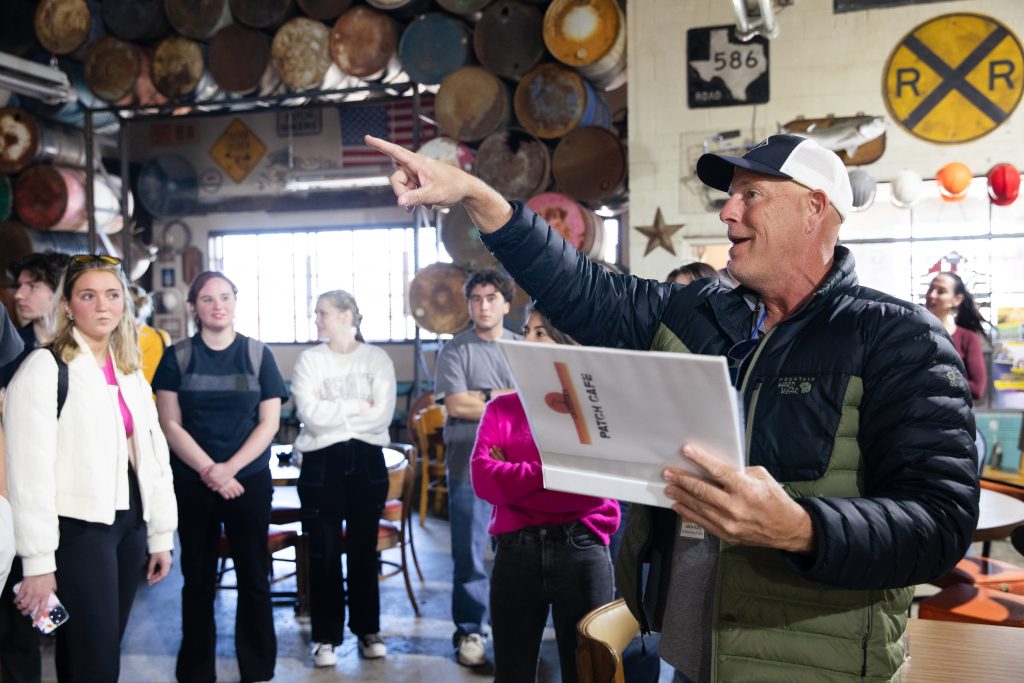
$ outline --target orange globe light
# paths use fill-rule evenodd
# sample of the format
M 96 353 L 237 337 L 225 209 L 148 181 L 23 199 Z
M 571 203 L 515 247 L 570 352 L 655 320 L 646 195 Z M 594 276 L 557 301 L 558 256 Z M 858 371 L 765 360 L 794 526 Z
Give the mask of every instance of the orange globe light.
M 965 164 L 958 162 L 952 162 L 942 167 L 935 176 L 942 198 L 948 201 L 960 201 L 966 196 L 973 177 L 971 171 Z
M 1014 165 L 1007 163 L 1001 163 L 993 167 L 988 174 L 988 193 L 992 203 L 1001 206 L 1006 206 L 1013 203 L 1017 198 L 1020 186 L 1020 174 Z

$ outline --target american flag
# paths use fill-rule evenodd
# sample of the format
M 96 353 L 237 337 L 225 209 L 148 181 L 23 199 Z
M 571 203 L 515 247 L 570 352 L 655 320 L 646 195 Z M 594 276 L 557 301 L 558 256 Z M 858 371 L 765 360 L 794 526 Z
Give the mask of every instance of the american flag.
M 411 97 L 391 102 L 374 104 L 353 103 L 339 108 L 342 144 L 341 166 L 346 169 L 376 169 L 389 170 L 391 165 L 389 160 L 378 152 L 364 144 L 363 135 L 368 134 L 386 139 L 406 147 L 413 147 L 414 117 L 413 103 Z M 420 119 L 420 145 L 438 135 L 435 126 Z M 434 103 L 432 97 L 421 97 L 419 113 L 429 119 L 434 120 Z

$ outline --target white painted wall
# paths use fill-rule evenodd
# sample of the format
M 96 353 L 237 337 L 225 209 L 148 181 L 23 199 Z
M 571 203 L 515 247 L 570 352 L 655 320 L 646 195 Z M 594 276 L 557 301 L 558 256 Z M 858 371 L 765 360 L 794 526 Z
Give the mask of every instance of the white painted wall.
M 770 45 L 770 100 L 767 104 L 690 110 L 687 106 L 686 31 L 692 28 L 736 23 L 730 0 L 639 0 L 628 3 L 630 217 L 633 225 L 650 225 L 659 206 L 668 224 L 686 224 L 675 240 L 676 258 L 661 248 L 644 257 L 646 238 L 631 228 L 629 238 L 632 273 L 659 279 L 690 255 L 693 243 L 724 241 L 725 232 L 715 213 L 708 208 L 694 171 L 705 137 L 721 131 L 741 129 L 744 140 L 759 140 L 777 131 L 776 125 L 799 117 L 850 116 L 858 112 L 887 116 L 882 89 L 883 69 L 892 50 L 907 33 L 928 19 L 953 12 L 972 12 L 996 18 L 1019 37 L 1024 35 L 1024 3 L 1019 0 L 980 0 L 933 3 L 833 15 L 833 0 L 799 0 L 776 15 L 782 32 Z M 863 167 L 883 182 L 907 167 L 930 179 L 945 162 L 962 161 L 980 176 L 994 164 L 1006 161 L 1024 167 L 1024 109 L 1022 105 L 999 129 L 974 142 L 956 145 L 934 145 L 912 136 L 890 122 L 885 153 L 877 163 Z

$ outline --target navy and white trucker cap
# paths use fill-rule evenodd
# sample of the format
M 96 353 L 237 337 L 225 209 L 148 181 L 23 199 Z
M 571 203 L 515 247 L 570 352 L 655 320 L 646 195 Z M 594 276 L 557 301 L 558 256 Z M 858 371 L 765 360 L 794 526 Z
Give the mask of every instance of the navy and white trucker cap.
M 696 168 L 699 179 L 705 184 L 728 193 L 736 167 L 757 173 L 792 180 L 810 189 L 824 191 L 844 222 L 852 211 L 853 193 L 846 167 L 835 153 L 821 146 L 814 140 L 794 135 L 780 134 L 771 136 L 750 150 L 742 158 L 709 153 L 703 154 L 698 160 Z

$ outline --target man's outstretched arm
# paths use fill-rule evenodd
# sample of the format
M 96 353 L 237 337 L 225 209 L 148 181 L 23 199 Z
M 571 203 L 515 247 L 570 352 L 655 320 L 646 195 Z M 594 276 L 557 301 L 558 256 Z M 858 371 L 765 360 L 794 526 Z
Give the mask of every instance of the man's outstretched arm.
M 504 197 L 480 179 L 446 163 L 428 158 L 382 139 L 367 135 L 363 138 L 368 145 L 389 156 L 397 166 L 389 180 L 400 205 L 410 211 L 418 204 L 430 208 L 434 206 L 451 206 L 461 203 L 468 211 L 472 220 L 482 233 L 493 233 L 507 223 L 514 213 L 512 207 Z

